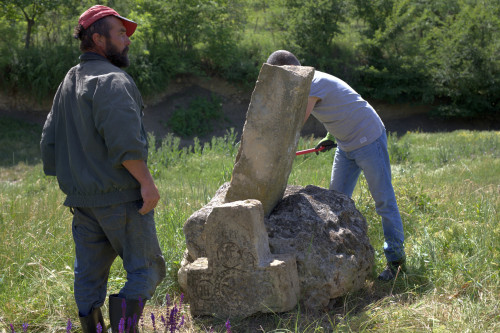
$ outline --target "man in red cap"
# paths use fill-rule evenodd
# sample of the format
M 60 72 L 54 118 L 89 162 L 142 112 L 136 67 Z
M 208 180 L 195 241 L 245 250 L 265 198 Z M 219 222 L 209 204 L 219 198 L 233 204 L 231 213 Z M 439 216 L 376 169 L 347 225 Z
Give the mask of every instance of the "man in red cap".
M 42 133 L 41 148 L 44 171 L 47 175 L 56 176 L 61 189 L 66 195 L 65 205 L 70 207 L 73 216 L 72 231 L 75 244 L 74 283 L 74 292 L 83 332 L 96 332 L 98 327 L 106 331 L 100 307 L 104 304 L 110 267 L 117 256 L 121 256 L 127 275 L 127 281 L 118 293 L 109 296 L 109 313 L 112 332 L 118 332 L 121 320 L 123 329 L 137 327 L 145 301 L 150 299 L 165 275 L 165 263 L 157 238 L 153 211 L 161 197 L 146 164 L 148 153 L 148 142 L 142 119 L 143 102 L 139 91 L 133 80 L 122 68 L 129 65 L 128 53 L 130 38 L 138 24 L 121 16 L 111 8 L 99 5 L 92 7 L 81 15 L 74 36 L 80 40 L 80 64 L 70 69 L 57 91 Z

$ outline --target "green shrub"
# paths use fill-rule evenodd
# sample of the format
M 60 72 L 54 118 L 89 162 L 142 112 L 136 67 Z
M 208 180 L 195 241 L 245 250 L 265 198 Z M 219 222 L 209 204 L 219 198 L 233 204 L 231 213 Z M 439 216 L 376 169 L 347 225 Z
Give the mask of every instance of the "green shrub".
M 188 137 L 193 135 L 202 136 L 212 132 L 214 121 L 223 120 L 224 116 L 222 112 L 222 106 L 220 98 L 213 94 L 211 100 L 199 97 L 194 98 L 187 109 L 182 108 L 176 109 L 168 122 L 168 125 L 175 134 L 184 137 Z
M 15 49 L 13 54 L 9 60 L 0 64 L 0 88 L 5 91 L 10 95 L 20 94 L 32 97 L 38 101 L 44 100 L 53 96 L 57 88 L 69 69 L 78 63 L 79 49 L 74 45 L 57 45 L 48 47 L 32 47 L 28 49 Z
M 500 116 L 500 24 L 498 4 L 489 3 L 484 6 L 464 4 L 462 10 L 454 17 L 447 20 L 449 28 L 440 30 L 433 36 L 439 45 L 429 59 L 432 82 L 437 94 L 444 102 L 435 109 L 437 114 L 449 117 L 485 117 Z

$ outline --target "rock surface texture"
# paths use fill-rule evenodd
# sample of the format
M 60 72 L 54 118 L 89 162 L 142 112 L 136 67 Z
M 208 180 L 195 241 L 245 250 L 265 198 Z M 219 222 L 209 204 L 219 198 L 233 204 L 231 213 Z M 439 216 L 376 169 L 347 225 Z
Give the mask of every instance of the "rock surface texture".
M 329 300 L 363 288 L 367 276 L 371 273 L 374 262 L 374 250 L 367 235 L 367 224 L 365 219 L 355 206 L 353 201 L 344 194 L 315 186 L 310 185 L 304 188 L 300 186 L 288 186 L 283 198 L 265 221 L 266 227 L 268 232 L 271 252 L 275 254 L 286 253 L 292 253 L 296 256 L 299 279 L 301 290 L 301 300 L 307 309 L 320 309 L 328 304 Z
M 268 217 L 264 218 L 271 255 L 290 255 L 295 258 L 298 278 L 300 300 L 307 309 L 318 310 L 327 305 L 330 300 L 361 288 L 372 269 L 374 261 L 374 251 L 367 236 L 367 222 L 356 208 L 353 201 L 341 193 L 314 186 L 288 186 L 283 197 Z M 182 290 L 189 291 L 187 272 L 205 260 L 212 250 L 207 250 L 212 246 L 211 231 L 208 231 L 209 217 L 219 206 L 226 194 L 229 184 L 225 182 L 207 205 L 192 215 L 185 223 L 184 230 L 186 237 L 187 250 L 179 274 L 179 280 Z M 248 292 L 252 295 L 259 295 L 261 286 L 249 283 L 241 286 L 242 292 Z M 292 265 L 282 258 L 283 266 L 287 272 Z M 266 246 L 261 243 L 261 247 L 266 251 Z M 239 315 L 248 315 L 251 311 L 244 314 L 240 312 Z M 253 304 L 252 311 L 258 308 Z M 223 243 L 222 239 L 216 241 Z M 233 236 L 228 236 L 227 241 Z
M 273 66 L 265 63 L 261 69 L 249 106 L 241 140 L 241 144 L 237 155 L 230 185 L 225 200 L 227 202 L 250 199 L 257 199 L 263 204 L 265 216 L 269 214 L 283 194 L 287 184 L 305 115 L 310 86 L 314 73 L 314 68 L 301 66 Z

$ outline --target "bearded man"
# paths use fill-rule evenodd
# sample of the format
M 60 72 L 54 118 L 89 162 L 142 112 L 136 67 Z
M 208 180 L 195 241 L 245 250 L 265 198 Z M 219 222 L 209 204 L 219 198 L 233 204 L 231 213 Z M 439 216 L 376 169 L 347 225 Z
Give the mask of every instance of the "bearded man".
M 100 308 L 105 302 L 110 268 L 116 257 L 121 256 L 127 275 L 127 280 L 118 294 L 109 295 L 109 314 L 112 331 L 118 333 L 120 321 L 123 329 L 136 327 L 146 300 L 151 298 L 159 284 L 165 276 L 165 263 L 157 237 L 153 212 L 161 196 L 147 167 L 148 145 L 142 119 L 144 106 L 141 95 L 132 78 L 122 68 L 129 66 L 128 52 L 131 36 L 137 28 L 136 23 L 119 15 L 114 9 L 99 5 L 90 8 L 80 16 L 74 35 L 80 42 L 81 55 L 79 64 L 70 69 L 57 91 L 52 107 L 44 126 L 40 145 L 45 174 L 57 177 L 60 189 L 67 195 L 63 205 L 68 206 L 73 214 L 72 230 L 75 247 L 74 278 L 74 293 L 83 332 L 107 331 Z

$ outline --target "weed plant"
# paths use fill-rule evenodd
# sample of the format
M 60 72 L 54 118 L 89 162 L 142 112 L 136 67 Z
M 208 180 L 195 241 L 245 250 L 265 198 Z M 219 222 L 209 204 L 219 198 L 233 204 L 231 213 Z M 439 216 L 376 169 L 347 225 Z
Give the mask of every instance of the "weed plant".
M 293 311 L 277 314 L 258 314 L 246 319 L 230 318 L 230 329 L 234 332 L 442 332 L 500 332 L 500 132 L 455 131 L 450 133 L 408 133 L 400 137 L 389 135 L 393 182 L 405 228 L 407 258 L 407 273 L 401 273 L 395 282 L 385 283 L 376 280 L 377 273 L 386 265 L 382 249 L 383 237 L 381 224 L 365 181 L 361 175 L 352 198 L 368 222 L 370 240 L 376 251 L 376 266 L 363 289 L 332 301 L 323 311 L 311 313 L 298 306 Z M 64 198 L 55 179 L 43 175 L 40 162 L 30 154 L 19 158 L 3 158 L 0 172 L 0 332 L 11 330 L 10 323 L 19 333 L 25 324 L 28 332 L 65 332 L 69 320 L 74 324 L 73 331 L 78 332 L 78 316 L 72 293 L 73 277 L 73 247 L 71 233 L 71 214 L 62 204 Z M 165 295 L 181 295 L 176 275 L 185 249 L 182 225 L 190 215 L 207 203 L 222 184 L 229 181 L 238 147 L 235 132 L 228 132 L 224 138 L 216 138 L 202 146 L 198 140 L 190 148 L 180 148 L 180 139 L 172 135 L 162 138 L 150 137 L 149 167 L 155 178 L 162 197 L 155 214 L 159 239 L 167 262 L 168 276 L 157 290 L 155 297 L 147 303 L 145 314 L 160 313 L 166 308 Z M 328 186 L 333 152 L 296 156 L 288 184 Z M 7 157 L 24 149 L 29 152 L 37 143 L 42 129 L 2 120 L 1 133 L 21 132 L 18 144 L 11 144 L 6 136 L 1 136 L 0 147 L 12 146 L 13 151 L 4 153 Z M 192 318 L 186 310 L 183 332 L 226 332 L 228 318 Z M 108 293 L 116 293 L 127 277 L 118 259 L 111 270 Z M 300 138 L 298 150 L 314 147 L 317 138 Z M 154 331 L 148 318 L 143 332 Z M 107 321 L 106 304 L 103 310 Z M 160 322 L 156 314 L 156 326 Z

